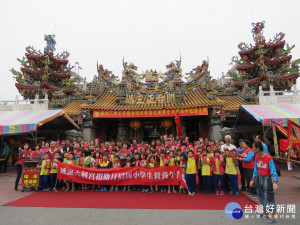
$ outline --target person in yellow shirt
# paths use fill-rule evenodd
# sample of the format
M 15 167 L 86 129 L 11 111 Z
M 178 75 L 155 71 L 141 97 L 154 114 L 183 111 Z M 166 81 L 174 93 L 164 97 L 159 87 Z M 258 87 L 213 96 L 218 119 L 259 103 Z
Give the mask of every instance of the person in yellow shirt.
M 208 151 L 205 149 L 203 149 L 202 152 L 201 158 L 202 172 L 203 186 L 205 193 L 206 194 L 211 195 L 211 179 L 212 175 L 211 164 L 211 159 L 208 155 Z
M 186 173 L 185 169 L 186 171 L 186 161 L 184 157 L 183 153 L 181 153 L 179 158 L 178 165 L 181 167 L 184 177 L 186 176 L 185 171 Z M 182 184 L 179 188 L 179 193 L 187 193 L 185 188 L 183 188 Z
M 174 151 L 172 149 L 169 153 L 168 164 L 168 166 L 175 166 L 176 164 L 176 160 L 174 155 Z M 168 193 L 171 193 L 171 185 L 168 185 Z M 173 193 L 176 193 L 175 186 L 176 185 L 172 185 L 173 189 Z
M 237 168 L 236 170 L 237 163 L 235 160 L 234 156 L 231 155 L 229 150 L 227 148 L 225 151 L 225 174 L 227 175 L 229 182 L 229 190 L 230 190 L 229 194 L 230 196 L 233 195 L 233 191 L 235 191 L 237 197 L 241 196 L 239 194 L 238 181 Z
M 69 152 L 69 159 L 64 162 L 64 163 L 72 165 L 75 165 L 74 153 L 73 152 Z M 72 187 L 71 192 L 74 192 L 75 190 L 75 183 L 71 181 L 67 181 L 67 179 L 65 182 L 67 187 L 65 191 L 66 192 L 68 192 L 70 189 L 70 183 Z
M 156 167 L 155 157 L 152 155 L 151 157 L 150 155 L 148 167 L 150 169 Z M 158 187 L 159 186 L 155 185 L 155 189 L 154 191 L 154 186 L 150 186 L 150 193 L 154 193 L 158 192 Z
M 41 168 L 40 169 L 40 181 L 42 188 L 42 189 L 44 192 L 48 192 L 50 190 L 49 179 L 50 170 L 51 166 L 51 162 L 49 158 L 50 154 L 47 152 L 45 153 L 44 154 L 44 160 L 43 160 L 41 165 L 37 167 Z
M 50 177 L 51 183 L 51 188 L 55 191 L 57 192 L 58 181 L 57 180 L 57 162 L 58 162 L 60 157 L 60 153 L 58 152 L 57 151 L 54 155 L 54 158 L 51 163 Z
M 197 167 L 196 160 L 194 156 L 194 152 L 191 150 L 189 150 L 187 155 L 186 152 L 183 152 L 183 157 L 185 158 L 186 162 L 186 181 L 188 188 L 188 195 L 192 195 L 191 196 L 195 195 L 195 187 L 196 181 Z

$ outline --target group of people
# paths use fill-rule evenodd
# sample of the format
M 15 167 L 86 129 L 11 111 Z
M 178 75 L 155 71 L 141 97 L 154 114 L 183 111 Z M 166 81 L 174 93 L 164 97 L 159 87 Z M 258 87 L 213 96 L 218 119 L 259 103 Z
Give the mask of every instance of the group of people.
M 60 161 L 69 164 L 92 168 L 105 169 L 138 166 L 151 168 L 161 166 L 180 166 L 185 176 L 189 195 L 194 195 L 196 191 L 196 177 L 198 177 L 199 185 L 198 190 L 208 195 L 215 193 L 215 195 L 224 195 L 227 190 L 230 196 L 234 195 L 240 197 L 240 191 L 248 191 L 250 195 L 259 197 L 262 201 L 262 205 L 271 204 L 275 204 L 274 193 L 269 191 L 277 189 L 278 178 L 273 158 L 268 153 L 268 148 L 262 141 L 260 135 L 256 136 L 253 145 L 249 140 L 239 139 L 239 148 L 232 144 L 231 136 L 227 135 L 224 140 L 217 141 L 200 138 L 194 142 L 190 142 L 188 137 L 182 140 L 176 140 L 171 136 L 169 137 L 165 136 L 150 143 L 138 143 L 135 139 L 130 144 L 125 142 L 117 143 L 115 141 L 105 142 L 93 141 L 87 142 L 83 140 L 79 144 L 75 141 L 71 144 L 71 140 L 59 141 L 43 142 L 32 149 L 26 143 L 19 151 L 19 159 L 17 167 L 17 176 L 15 184 L 15 190 L 17 190 L 19 181 L 22 173 L 22 162 L 28 160 L 40 161 L 38 166 L 40 169 L 40 184 L 43 191 L 55 190 L 56 192 L 60 186 L 65 192 L 73 192 L 77 189 L 84 191 L 118 191 L 120 187 L 116 186 L 77 184 L 71 181 L 57 181 L 57 162 Z M 133 191 L 135 190 L 154 193 L 158 191 L 163 192 L 186 193 L 185 188 L 173 186 L 146 186 L 136 185 L 134 186 L 124 186 L 122 191 Z M 240 173 L 241 185 L 240 189 L 238 185 L 238 173 Z

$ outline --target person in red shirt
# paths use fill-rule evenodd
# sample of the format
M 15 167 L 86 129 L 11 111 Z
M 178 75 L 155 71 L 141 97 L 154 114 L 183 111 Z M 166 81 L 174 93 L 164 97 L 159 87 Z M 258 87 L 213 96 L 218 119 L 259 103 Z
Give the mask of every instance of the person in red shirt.
M 35 146 L 35 150 L 30 153 L 30 160 L 35 161 L 40 161 L 42 158 L 42 150 L 41 152 L 40 147 L 41 146 L 37 145 Z
M 250 141 L 246 140 L 244 140 L 242 141 L 243 149 L 237 150 L 238 154 L 240 154 L 239 160 L 242 162 L 242 166 L 244 170 L 244 175 L 246 179 L 247 184 L 247 188 L 250 193 L 251 196 L 256 197 L 256 192 L 255 188 L 251 188 L 250 185 L 251 180 L 253 176 L 254 166 L 255 166 L 254 159 L 254 154 L 251 148 L 250 149 L 251 144 Z
M 252 187 L 256 186 L 258 196 L 259 200 L 259 204 L 263 206 L 263 214 L 260 215 L 261 218 L 265 216 L 268 220 L 267 223 L 272 223 L 276 222 L 275 214 L 276 212 L 275 194 L 274 193 L 278 188 L 277 181 L 278 183 L 278 177 L 275 166 L 272 156 L 271 156 L 263 151 L 263 146 L 262 142 L 258 141 L 253 144 L 253 152 L 256 154 L 254 171 L 252 180 L 249 185 Z M 269 218 L 268 212 L 272 213 L 272 218 Z M 273 176 L 273 181 L 271 180 Z
M 14 190 L 16 191 L 18 190 L 18 186 L 22 173 L 22 165 L 23 161 L 28 161 L 30 157 L 29 146 L 27 143 L 25 145 L 24 143 L 23 149 L 19 148 L 19 156 L 17 166 L 17 177 L 16 177 Z

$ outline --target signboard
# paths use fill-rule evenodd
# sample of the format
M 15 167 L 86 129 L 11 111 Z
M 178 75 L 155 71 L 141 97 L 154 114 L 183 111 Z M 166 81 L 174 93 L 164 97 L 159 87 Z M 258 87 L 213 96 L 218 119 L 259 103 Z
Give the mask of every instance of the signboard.
M 35 187 L 39 186 L 39 168 L 23 168 L 22 182 L 22 186 L 25 187 Z
M 94 110 L 93 113 L 93 118 L 129 118 L 136 117 L 134 118 L 153 117 L 175 117 L 176 113 L 178 112 L 180 117 L 181 116 L 193 116 L 208 115 L 208 108 L 206 107 L 197 107 L 199 108 L 181 109 L 167 109 L 145 110 L 127 110 L 122 111 L 116 110 Z

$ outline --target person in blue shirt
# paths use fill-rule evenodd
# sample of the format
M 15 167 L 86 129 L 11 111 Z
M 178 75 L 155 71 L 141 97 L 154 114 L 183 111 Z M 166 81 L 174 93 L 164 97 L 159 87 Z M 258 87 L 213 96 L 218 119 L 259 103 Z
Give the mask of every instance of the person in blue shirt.
M 5 173 L 7 170 L 7 163 L 9 156 L 10 149 L 7 142 L 4 142 L 3 144 L 4 146 L 2 154 L 2 159 L 4 159 L 3 165 L 2 163 L 0 167 L 0 172 L 1 172 Z M 3 166 L 3 171 L 2 169 Z
M 256 135 L 255 138 L 255 140 L 253 141 L 257 142 L 261 142 L 263 147 L 263 152 L 267 154 L 270 154 L 268 150 L 268 148 L 266 144 L 262 141 L 262 137 L 260 135 Z

